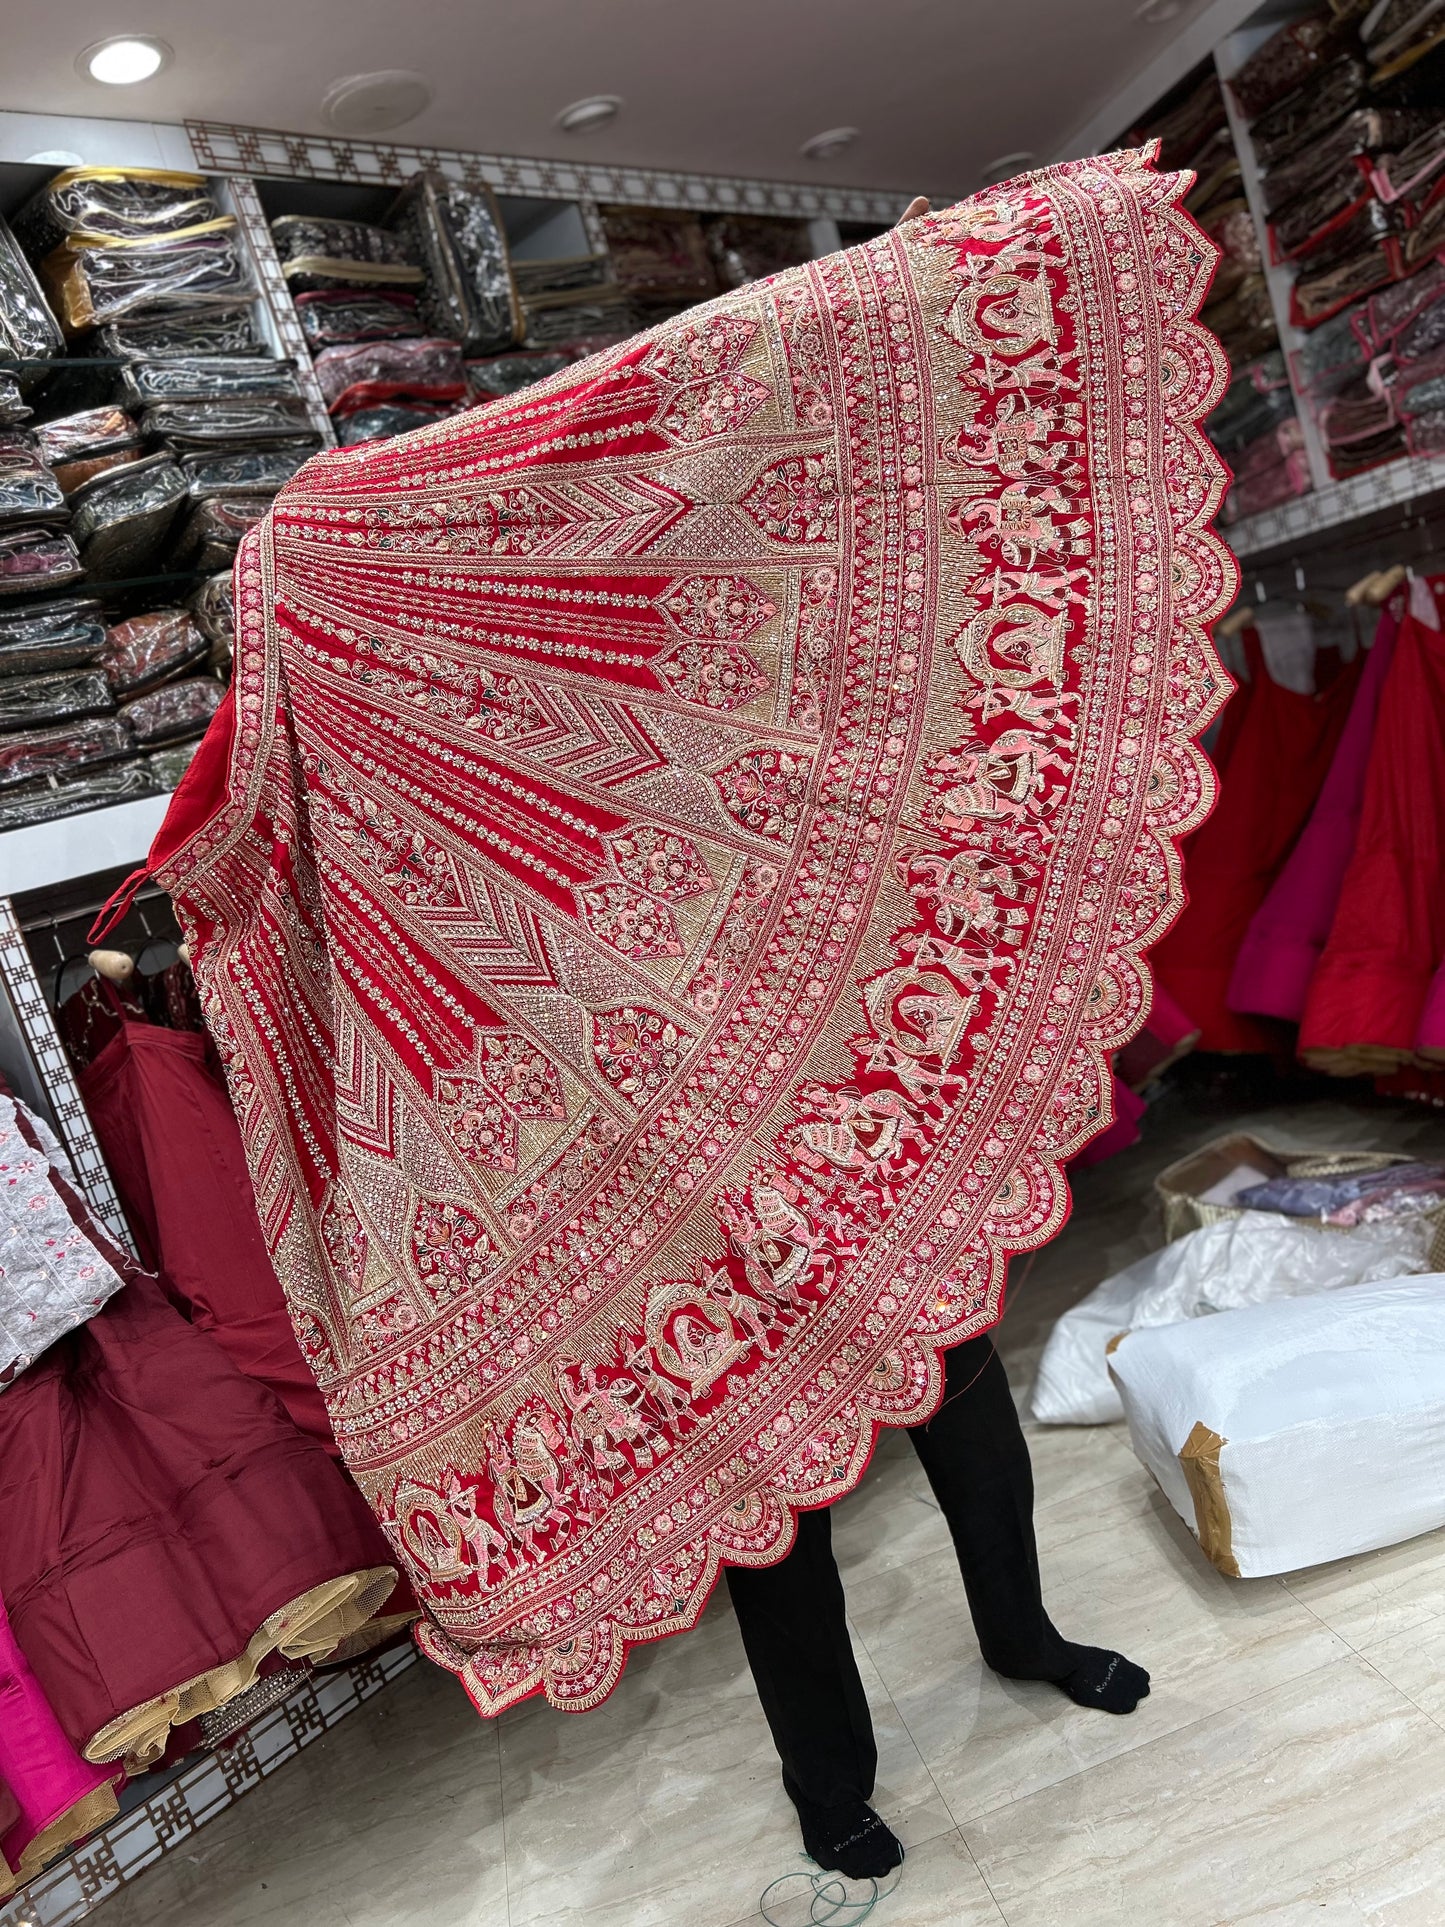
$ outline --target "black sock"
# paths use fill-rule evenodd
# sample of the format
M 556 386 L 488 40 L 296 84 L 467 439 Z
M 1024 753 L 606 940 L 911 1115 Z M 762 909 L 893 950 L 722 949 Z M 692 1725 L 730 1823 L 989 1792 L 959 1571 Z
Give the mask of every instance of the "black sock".
M 1076 1644 L 1059 1639 L 1055 1657 L 1047 1670 L 1018 1670 L 1002 1664 L 993 1669 L 1006 1677 L 1052 1683 L 1081 1706 L 1117 1714 L 1129 1714 L 1150 1691 L 1150 1678 L 1146 1670 L 1115 1651 Z
M 1072 1670 L 1061 1676 L 1056 1676 L 1052 1682 L 1079 1705 L 1118 1714 L 1129 1714 L 1150 1691 L 1150 1679 L 1146 1671 L 1120 1654 L 1109 1650 L 1067 1643 L 1066 1652 Z
M 804 1848 L 821 1869 L 838 1872 L 850 1879 L 881 1878 L 902 1862 L 905 1853 L 899 1840 L 861 1796 L 835 1806 L 823 1806 L 807 1801 L 788 1787 L 800 1819 Z

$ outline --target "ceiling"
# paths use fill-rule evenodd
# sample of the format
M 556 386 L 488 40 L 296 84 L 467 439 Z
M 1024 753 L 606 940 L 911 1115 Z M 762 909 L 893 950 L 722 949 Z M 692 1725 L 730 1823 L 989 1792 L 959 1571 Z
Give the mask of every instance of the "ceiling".
M 391 67 L 419 70 L 436 88 L 433 103 L 394 137 L 443 147 L 921 191 L 969 192 L 994 158 L 1020 148 L 1048 160 L 1206 8 L 1206 0 L 1185 0 L 1167 23 L 1149 26 L 1138 15 L 1140 0 L 620 0 L 243 0 L 59 0 L 13 9 L 6 24 L 0 108 L 162 121 L 201 118 L 321 133 L 321 95 L 338 77 Z M 174 50 L 174 63 L 151 82 L 107 88 L 76 73 L 75 58 L 93 41 L 126 32 L 162 36 Z M 581 137 L 562 134 L 552 122 L 568 102 L 592 94 L 620 94 L 625 108 L 614 125 Z M 860 128 L 860 141 L 832 162 L 807 162 L 797 150 L 808 137 L 840 125 Z

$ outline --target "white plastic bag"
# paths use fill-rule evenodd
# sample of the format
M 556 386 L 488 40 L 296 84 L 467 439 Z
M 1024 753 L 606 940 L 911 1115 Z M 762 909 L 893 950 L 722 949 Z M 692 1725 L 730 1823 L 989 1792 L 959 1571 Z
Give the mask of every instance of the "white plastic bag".
M 1111 1354 L 1110 1368 L 1122 1394 L 1134 1449 L 1219 1570 L 1243 1578 L 1290 1571 L 1398 1542 L 1445 1524 L 1445 1274 L 1434 1273 L 1317 1297 L 1303 1297 L 1127 1335 Z
M 1248 1305 L 1390 1279 L 1426 1270 L 1431 1227 L 1419 1220 L 1336 1229 L 1272 1213 L 1246 1212 L 1187 1234 L 1104 1281 L 1058 1320 L 1043 1352 L 1032 1395 L 1032 1415 L 1042 1422 L 1060 1424 L 1109 1423 L 1124 1416 L 1107 1368 L 1106 1346 L 1125 1330 L 1162 1326 Z

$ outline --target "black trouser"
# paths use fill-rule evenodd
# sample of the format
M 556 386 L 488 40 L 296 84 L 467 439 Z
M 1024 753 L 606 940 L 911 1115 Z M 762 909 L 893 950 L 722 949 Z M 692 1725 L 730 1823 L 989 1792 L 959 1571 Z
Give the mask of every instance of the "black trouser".
M 908 1431 L 952 1536 L 983 1658 L 997 1671 L 1013 1677 L 1057 1678 L 1069 1671 L 1065 1645 L 1044 1611 L 1033 1525 L 1033 1488 L 1030 1460 L 1004 1369 L 986 1334 L 946 1353 L 944 1399 L 935 1416 Z M 727 1580 L 749 1663 L 776 1744 L 789 1793 L 825 1807 L 872 1794 L 877 1756 L 869 1711 L 846 1627 L 843 1589 L 831 1548 L 831 1512 L 827 1508 L 799 1514 L 796 1544 L 782 1562 L 760 1569 L 728 1567 Z

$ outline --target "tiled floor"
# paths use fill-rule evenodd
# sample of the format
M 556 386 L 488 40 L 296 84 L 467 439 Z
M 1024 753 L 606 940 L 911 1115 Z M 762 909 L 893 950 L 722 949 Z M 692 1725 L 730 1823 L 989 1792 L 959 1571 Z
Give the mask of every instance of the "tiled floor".
M 1079 1711 L 1049 1687 L 1008 1684 L 982 1670 L 942 1523 L 904 1436 L 886 1434 L 864 1486 L 837 1510 L 837 1545 L 882 1753 L 877 1804 L 910 1848 L 900 1883 L 872 1916 L 878 1927 L 1433 1927 L 1445 1920 L 1445 1533 L 1287 1580 L 1225 1581 L 1206 1564 L 1131 1455 L 1121 1428 L 1032 1431 L 1045 1588 L 1056 1619 L 1074 1638 L 1121 1645 L 1154 1673 L 1154 1694 L 1127 1720 Z M 796 1833 L 724 1596 L 692 1635 L 638 1652 L 611 1701 L 580 1719 L 531 1702 L 491 1725 L 477 1720 L 453 1679 L 421 1664 L 100 1910 L 99 1927 L 640 1927 L 745 1927 L 769 1881 L 800 1866 Z M 1082 1178 L 1073 1224 L 1018 1280 L 1000 1339 L 1021 1399 L 1051 1320 L 1095 1281 L 1156 1242 L 1144 1201 L 1153 1171 L 1188 1145 L 1243 1120 L 1194 1114 L 1176 1097 L 1152 1115 L 1145 1144 Z M 1429 1114 L 1319 1104 L 1257 1120 L 1276 1140 L 1442 1149 L 1445 1128 Z M 796 1901 L 778 1919 L 807 1919 Z

